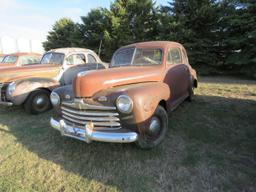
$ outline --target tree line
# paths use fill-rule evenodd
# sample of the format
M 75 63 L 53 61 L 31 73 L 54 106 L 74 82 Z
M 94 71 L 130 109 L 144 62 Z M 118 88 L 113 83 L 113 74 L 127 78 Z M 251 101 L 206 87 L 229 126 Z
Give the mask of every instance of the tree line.
M 185 47 L 189 56 L 190 64 L 199 71 L 199 74 L 204 75 L 212 74 L 239 75 L 247 77 L 256 78 L 256 0 L 172 0 L 166 6 L 158 5 L 152 0 L 115 0 L 111 5 L 109 9 L 103 8 L 92 9 L 86 16 L 81 16 L 81 23 L 76 23 L 67 18 L 63 18 L 56 22 L 47 37 L 47 41 L 43 43 L 45 50 L 62 47 L 85 47 L 93 50 L 97 52 L 101 43 L 101 56 L 105 61 L 109 61 L 115 50 L 122 46 L 136 42 L 156 40 L 161 40 L 176 41 L 182 43 Z

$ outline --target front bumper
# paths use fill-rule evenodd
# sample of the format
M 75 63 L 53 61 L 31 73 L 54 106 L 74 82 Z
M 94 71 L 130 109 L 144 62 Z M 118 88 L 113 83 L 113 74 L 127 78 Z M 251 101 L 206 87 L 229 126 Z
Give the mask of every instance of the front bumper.
M 0 105 L 5 106 L 13 106 L 13 103 L 11 102 L 0 101 Z
M 0 105 L 5 106 L 13 106 L 13 103 L 9 101 L 7 101 L 6 96 L 6 90 L 8 86 L 8 83 L 0 83 Z
M 51 117 L 50 123 L 53 128 L 61 132 L 61 135 L 77 139 L 89 143 L 92 141 L 110 142 L 117 143 L 126 143 L 135 142 L 138 138 L 138 134 L 135 132 L 127 132 L 121 133 L 113 132 L 109 132 L 95 131 L 89 128 L 85 127 L 84 129 L 76 127 L 66 124 L 64 120 L 59 121 L 52 118 Z

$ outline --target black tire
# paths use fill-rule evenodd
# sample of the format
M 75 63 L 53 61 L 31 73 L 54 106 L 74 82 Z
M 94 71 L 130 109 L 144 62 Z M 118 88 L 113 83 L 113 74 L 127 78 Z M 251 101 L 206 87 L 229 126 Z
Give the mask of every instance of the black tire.
M 159 120 L 160 124 L 160 129 L 157 130 L 157 132 L 153 133 L 152 130 L 150 132 L 150 125 L 147 129 L 149 130 L 146 130 L 139 134 L 139 137 L 136 143 L 140 148 L 145 149 L 150 149 L 160 144 L 163 140 L 167 132 L 168 126 L 168 116 L 166 111 L 163 107 L 159 105 L 155 111 L 155 112 L 151 118 L 149 124 L 151 125 L 152 122 L 154 118 L 157 118 Z
M 33 114 L 37 115 L 36 114 L 42 113 L 50 109 L 52 105 L 51 106 L 50 97 L 50 92 L 42 89 L 43 90 L 37 90 L 31 93 L 30 94 L 24 104 L 24 108 L 27 113 Z M 38 100 L 41 99 L 41 102 Z
M 189 102 L 192 102 L 194 97 L 194 87 L 192 84 L 189 89 L 189 95 L 187 99 Z

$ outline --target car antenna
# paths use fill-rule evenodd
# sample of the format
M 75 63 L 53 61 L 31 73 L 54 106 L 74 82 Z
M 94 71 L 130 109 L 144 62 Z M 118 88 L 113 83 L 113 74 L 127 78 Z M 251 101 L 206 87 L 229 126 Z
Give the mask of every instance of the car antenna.
M 102 38 L 101 38 L 98 52 L 98 56 L 100 57 L 101 50 L 102 44 Z

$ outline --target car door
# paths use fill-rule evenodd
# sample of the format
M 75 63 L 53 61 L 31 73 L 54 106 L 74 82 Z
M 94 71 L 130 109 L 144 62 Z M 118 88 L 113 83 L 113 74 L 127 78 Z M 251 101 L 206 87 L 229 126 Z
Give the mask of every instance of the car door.
M 189 70 L 188 66 L 184 63 L 181 50 L 177 47 L 172 47 L 167 50 L 166 68 L 167 72 L 165 77 L 164 82 L 168 84 L 170 89 L 171 95 L 170 100 L 169 98 L 168 104 L 170 108 L 175 108 L 179 103 L 183 101 L 187 93 L 188 95 L 189 77 Z

